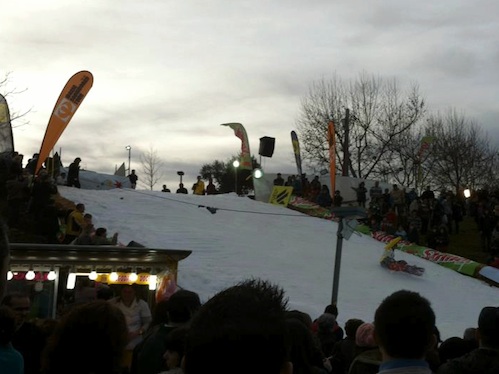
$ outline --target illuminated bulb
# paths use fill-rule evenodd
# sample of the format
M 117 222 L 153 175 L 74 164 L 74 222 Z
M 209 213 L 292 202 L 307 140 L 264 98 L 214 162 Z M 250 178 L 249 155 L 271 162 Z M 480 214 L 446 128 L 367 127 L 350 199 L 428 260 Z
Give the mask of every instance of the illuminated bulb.
M 114 272 L 111 272 L 109 276 L 109 280 L 112 282 L 116 282 L 118 279 L 118 273 L 116 271 L 112 271 Z
M 263 176 L 263 172 L 259 169 L 255 169 L 253 174 L 254 176 L 254 178 L 258 179 L 262 177 Z
M 150 275 L 149 278 L 149 290 L 156 290 L 157 282 L 157 275 Z
M 9 281 L 13 279 L 14 273 L 13 275 L 12 271 L 9 270 L 7 273 L 7 280 Z
M 56 278 L 56 272 L 52 269 L 51 269 L 48 274 L 47 276 L 47 280 L 52 281 L 54 281 Z
M 30 281 L 34 279 L 35 277 L 35 272 L 31 269 L 26 273 L 25 278 L 25 279 Z
M 97 279 L 97 272 L 94 270 L 93 270 L 89 273 L 88 278 L 93 281 Z
M 132 273 L 130 273 L 129 277 L 129 281 L 132 282 L 136 282 L 138 278 L 138 276 L 136 272 L 137 271 L 132 271 Z
M 72 273 L 68 273 L 67 284 L 66 288 L 70 290 L 74 289 L 76 281 L 76 274 L 72 272 Z

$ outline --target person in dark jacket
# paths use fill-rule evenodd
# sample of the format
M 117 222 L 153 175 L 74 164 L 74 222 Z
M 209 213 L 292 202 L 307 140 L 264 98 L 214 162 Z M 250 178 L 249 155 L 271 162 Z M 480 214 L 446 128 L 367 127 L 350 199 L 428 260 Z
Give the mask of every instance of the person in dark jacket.
M 478 348 L 463 356 L 449 361 L 439 367 L 437 374 L 469 374 L 473 373 L 488 374 L 499 373 L 499 307 L 484 307 L 479 315 L 477 335 L 479 340 L 479 348 Z
M 345 324 L 345 331 L 346 337 L 334 345 L 330 360 L 333 373 L 342 374 L 347 374 L 351 364 L 355 356 L 356 348 L 356 335 L 357 329 L 365 322 L 359 319 L 349 319 Z
M 332 201 L 332 200 L 329 189 L 327 185 L 323 185 L 321 190 L 319 194 L 316 199 L 316 203 L 322 207 L 326 207 L 327 208 L 331 207 Z
M 71 163 L 68 169 L 67 184 L 67 186 L 71 187 L 73 186 L 77 188 L 81 188 L 81 185 L 79 179 L 79 175 L 81 158 L 77 157 L 75 159 L 73 163 Z

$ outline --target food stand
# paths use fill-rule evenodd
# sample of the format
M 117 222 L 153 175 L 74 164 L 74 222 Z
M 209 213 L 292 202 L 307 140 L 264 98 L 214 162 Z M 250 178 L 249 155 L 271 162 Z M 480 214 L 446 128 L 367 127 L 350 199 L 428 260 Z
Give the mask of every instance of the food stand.
M 98 289 L 106 289 L 112 291 L 117 285 L 130 284 L 138 285 L 141 290 L 140 296 L 148 301 L 152 308 L 155 302 L 176 289 L 178 262 L 189 256 L 192 251 L 186 250 L 164 249 L 137 247 L 82 245 L 63 245 L 24 243 L 10 243 L 11 255 L 7 286 L 7 293 L 16 291 L 30 294 L 32 301 L 31 316 L 37 318 L 55 318 L 69 305 L 98 297 Z

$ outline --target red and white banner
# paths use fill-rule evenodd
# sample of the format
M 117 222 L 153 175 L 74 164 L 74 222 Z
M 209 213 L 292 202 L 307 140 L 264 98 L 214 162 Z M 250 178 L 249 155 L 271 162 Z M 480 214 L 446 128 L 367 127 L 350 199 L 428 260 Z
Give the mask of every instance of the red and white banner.
M 253 170 L 252 159 L 251 159 L 249 143 L 246 131 L 242 124 L 238 123 L 226 123 L 221 126 L 228 126 L 233 129 L 235 134 L 241 141 L 241 155 L 240 164 L 241 169 Z

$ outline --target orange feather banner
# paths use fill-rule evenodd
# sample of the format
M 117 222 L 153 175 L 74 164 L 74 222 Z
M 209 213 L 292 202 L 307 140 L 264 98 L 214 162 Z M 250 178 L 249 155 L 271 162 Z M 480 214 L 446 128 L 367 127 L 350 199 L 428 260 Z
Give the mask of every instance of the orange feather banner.
M 80 71 L 71 77 L 63 89 L 57 101 L 49 121 L 41 146 L 35 172 L 37 174 L 46 158 L 49 156 L 50 152 L 54 147 L 64 130 L 67 126 L 78 108 L 93 84 L 93 77 L 91 73 L 87 71 Z

